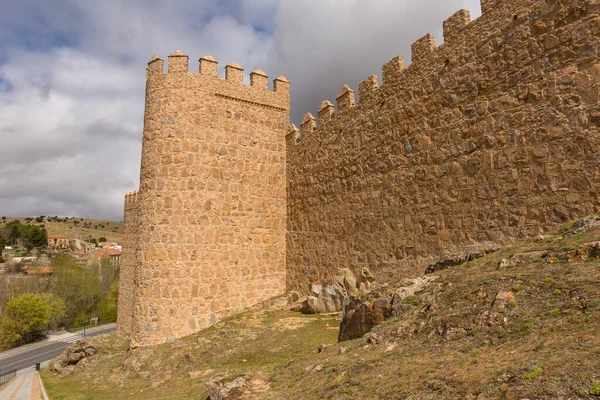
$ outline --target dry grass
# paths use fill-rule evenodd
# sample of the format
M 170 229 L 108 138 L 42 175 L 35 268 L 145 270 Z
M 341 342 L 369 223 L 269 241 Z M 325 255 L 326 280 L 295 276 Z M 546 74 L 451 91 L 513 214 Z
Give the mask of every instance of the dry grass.
M 61 377 L 45 371 L 43 376 L 53 399 L 191 399 L 206 398 L 205 380 L 216 374 L 226 372 L 265 382 L 269 389 L 254 395 L 258 399 L 521 399 L 590 398 L 594 386 L 600 383 L 600 259 L 551 264 L 541 259 L 500 269 L 499 261 L 517 253 L 539 250 L 568 251 L 586 242 L 600 240 L 600 227 L 580 232 L 565 226 L 558 235 L 541 240 L 526 240 L 480 259 L 438 273 L 436 284 L 417 294 L 410 311 L 402 317 L 388 320 L 373 330 L 381 339 L 374 345 L 362 339 L 336 344 L 338 322 L 334 317 L 304 316 L 288 312 L 266 312 L 240 315 L 183 340 L 180 347 L 161 346 L 127 351 L 116 335 L 108 336 L 102 344 L 102 356 L 91 358 L 87 366 L 79 367 L 74 375 Z M 503 307 L 492 303 L 500 290 L 512 291 L 515 301 Z M 332 345 L 320 354 L 316 350 L 320 344 Z M 315 364 L 324 367 L 319 371 L 314 369 Z
M 99 239 L 97 238 L 104 237 L 111 241 L 121 243 L 123 236 L 123 224 L 119 222 L 102 220 L 71 218 L 65 221 L 62 218 L 58 221 L 51 218 L 44 218 L 42 223 L 45 227 L 49 235 L 65 235 L 71 238 L 78 238 L 82 240 L 88 240 L 92 238 Z M 0 219 L 0 229 L 16 219 L 25 225 L 28 221 L 24 218 L 11 218 L 7 217 L 5 220 Z M 28 224 L 40 225 L 34 217 Z

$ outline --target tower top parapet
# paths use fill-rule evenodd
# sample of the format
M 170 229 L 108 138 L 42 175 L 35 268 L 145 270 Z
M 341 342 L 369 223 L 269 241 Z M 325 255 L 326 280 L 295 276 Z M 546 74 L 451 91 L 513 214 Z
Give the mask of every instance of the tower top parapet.
M 269 91 L 269 83 L 268 76 L 262 69 L 257 69 L 250 73 L 250 85 L 245 85 L 244 80 L 244 68 L 235 62 L 228 64 L 225 68 L 225 79 L 219 77 L 218 68 L 218 62 L 209 54 L 199 58 L 198 72 L 189 72 L 189 56 L 180 50 L 176 50 L 168 56 L 167 73 L 164 72 L 164 61 L 157 55 L 153 55 L 148 63 L 147 74 L 147 87 L 150 92 L 161 87 L 165 84 L 171 89 L 189 87 L 203 88 L 218 95 L 253 103 L 264 106 L 289 111 L 290 82 L 282 75 L 273 80 L 273 90 Z

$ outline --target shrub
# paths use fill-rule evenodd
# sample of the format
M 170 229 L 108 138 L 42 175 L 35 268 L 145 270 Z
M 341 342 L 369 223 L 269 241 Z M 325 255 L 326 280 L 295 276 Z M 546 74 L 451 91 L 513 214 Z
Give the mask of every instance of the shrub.
M 561 295 L 562 293 L 563 292 L 559 289 L 555 289 L 553 293 L 555 294 L 553 295 Z
M 589 300 L 586 304 L 586 308 L 595 308 L 599 306 L 600 304 L 600 300 L 596 299 L 591 299 L 593 300 Z
M 40 295 L 27 293 L 13 299 L 8 302 L 0 320 L 0 343 L 3 347 L 8 348 L 21 344 L 25 344 L 34 341 L 36 334 L 41 330 L 47 326 L 50 320 L 51 312 L 48 305 Z
M 548 312 L 548 315 L 553 317 L 556 316 L 560 315 L 561 313 L 560 309 L 553 309 Z
M 531 328 L 533 325 L 535 321 L 535 318 L 526 318 L 528 319 L 524 319 L 523 321 L 526 328 Z
M 554 278 L 550 277 L 548 277 L 544 279 L 543 282 L 546 283 L 553 283 L 555 282 Z
M 538 377 L 542 372 L 542 364 L 536 361 L 537 362 L 533 362 L 528 368 L 527 371 L 524 375 L 525 380 L 526 379 L 532 379 Z
M 417 298 L 416 296 L 412 295 L 411 296 L 407 296 L 406 299 L 407 302 L 412 302 L 416 300 Z
M 590 395 L 600 396 L 600 381 L 599 383 L 595 383 L 590 389 L 589 391 Z
M 517 303 L 514 301 L 512 301 L 508 303 L 506 308 L 510 310 L 512 310 L 516 308 L 517 307 Z

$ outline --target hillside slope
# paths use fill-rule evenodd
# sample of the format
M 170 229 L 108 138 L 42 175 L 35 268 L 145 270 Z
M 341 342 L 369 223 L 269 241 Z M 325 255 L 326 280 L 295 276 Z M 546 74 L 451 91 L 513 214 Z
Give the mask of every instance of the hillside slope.
M 78 238 L 82 240 L 96 239 L 104 237 L 111 241 L 121 243 L 123 235 L 123 226 L 122 222 L 69 217 L 70 218 L 58 217 L 44 217 L 39 223 L 35 217 L 25 218 L 3 217 L 0 220 L 0 229 L 12 221 L 17 220 L 24 224 L 44 225 L 49 235 L 65 235 L 71 238 Z
M 127 350 L 127 343 L 116 333 L 92 340 L 99 352 L 60 373 L 44 371 L 43 377 L 52 399 L 206 399 L 209 389 L 224 385 L 250 399 L 556 399 L 597 398 L 600 392 L 600 261 L 596 242 L 600 240 L 600 216 L 595 216 L 562 227 L 555 235 L 520 242 L 479 259 L 433 273 L 437 278 L 423 290 L 405 299 L 405 314 L 387 320 L 362 338 L 337 343 L 340 315 L 304 315 L 288 311 L 263 311 L 242 314 L 172 344 Z

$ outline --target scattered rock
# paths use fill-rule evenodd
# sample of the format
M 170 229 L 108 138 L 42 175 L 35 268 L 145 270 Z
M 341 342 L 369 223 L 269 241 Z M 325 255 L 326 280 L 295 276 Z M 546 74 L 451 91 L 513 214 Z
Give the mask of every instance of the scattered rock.
M 430 265 L 425 271 L 425 274 L 429 274 L 446 269 L 452 267 L 460 265 L 466 262 L 472 261 L 479 258 L 483 257 L 488 254 L 495 253 L 498 249 L 490 249 L 490 250 L 473 253 L 468 253 L 470 254 L 456 256 L 445 260 L 440 261 L 435 264 Z
M 327 348 L 331 347 L 331 346 L 326 344 L 322 344 L 318 347 L 317 352 L 320 353 L 324 352 Z
M 338 342 L 363 337 L 366 333 L 370 332 L 372 328 L 392 316 L 390 301 L 382 298 L 371 301 L 367 301 L 353 297 L 349 297 L 345 304 L 344 313 L 338 336 Z
M 397 347 L 397 343 L 395 342 L 393 342 L 388 344 L 385 350 L 386 353 L 391 352 Z
M 497 294 L 492 305 L 496 308 L 502 308 L 506 307 L 508 303 L 513 302 L 515 301 L 515 297 L 513 293 L 510 291 L 506 291 L 502 290 L 497 293 Z
M 403 279 L 401 282 L 402 287 L 398 288 L 396 291 L 393 301 L 394 304 L 400 301 L 405 299 L 410 296 L 413 296 L 417 293 L 421 291 L 426 287 L 432 282 L 438 279 L 438 276 L 427 276 L 411 279 Z
M 288 300 L 290 304 L 294 304 L 299 301 L 301 297 L 300 294 L 296 291 L 290 291 L 288 294 Z
M 149 380 L 151 377 L 151 373 L 148 371 L 143 371 L 138 374 L 138 375 L 141 379 L 145 380 Z
M 209 379 L 206 384 L 207 388 L 208 396 L 207 400 L 221 400 L 240 399 L 250 390 L 245 378 L 241 377 L 232 378 L 229 374 L 215 376 Z
M 376 345 L 382 342 L 380 338 L 376 333 L 372 332 L 367 332 L 363 337 L 363 338 L 367 343 Z
M 164 381 L 156 381 L 152 383 L 151 386 L 152 389 L 156 389 L 157 388 L 163 384 L 164 384 Z
M 344 302 L 344 308 L 338 336 L 338 342 L 359 338 L 370 332 L 373 327 L 379 324 L 389 317 L 401 315 L 409 309 L 410 305 L 404 303 L 405 299 L 416 294 L 424 289 L 438 278 L 437 276 L 427 276 L 411 279 L 402 279 L 402 286 L 395 291 L 391 291 L 383 294 L 376 291 L 372 291 L 365 293 L 363 297 L 350 296 Z

